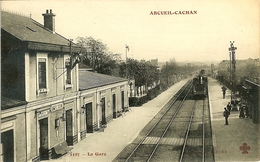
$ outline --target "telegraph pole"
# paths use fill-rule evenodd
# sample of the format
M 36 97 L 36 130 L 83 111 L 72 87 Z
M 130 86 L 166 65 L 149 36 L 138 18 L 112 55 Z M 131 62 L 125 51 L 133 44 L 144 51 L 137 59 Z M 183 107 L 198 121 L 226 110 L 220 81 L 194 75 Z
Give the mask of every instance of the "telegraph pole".
M 229 47 L 230 55 L 230 72 L 231 86 L 232 90 L 231 88 L 231 100 L 232 100 L 234 96 L 233 97 L 234 91 L 234 84 L 236 77 L 236 61 L 235 54 L 235 50 L 237 50 L 237 47 L 234 47 L 234 42 L 236 41 L 231 42 L 233 41 L 230 41 L 230 49 Z
M 69 39 L 69 43 L 70 57 L 70 68 L 72 69 L 73 62 L 72 51 L 72 43 L 73 39 Z
M 229 73 L 230 77 L 229 82 L 231 85 L 232 81 L 232 53 L 230 50 L 229 55 L 230 59 L 229 66 Z

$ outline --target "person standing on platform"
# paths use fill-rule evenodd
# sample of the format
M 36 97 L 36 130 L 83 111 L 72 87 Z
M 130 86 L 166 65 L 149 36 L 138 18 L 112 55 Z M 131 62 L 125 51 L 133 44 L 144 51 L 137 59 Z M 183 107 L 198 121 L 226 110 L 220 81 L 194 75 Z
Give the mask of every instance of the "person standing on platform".
M 249 108 L 246 104 L 245 108 L 246 118 L 250 117 L 249 116 Z
M 223 98 L 224 100 L 225 98 L 225 96 L 227 88 L 224 86 L 222 86 Z
M 229 112 L 225 106 L 224 110 L 223 115 L 225 118 L 225 125 L 228 125 L 228 122 Z
M 227 109 L 230 113 L 231 111 L 232 106 L 230 102 L 229 101 L 227 105 Z
M 240 106 L 242 107 L 239 107 L 239 112 L 240 110 L 239 117 L 240 118 L 244 118 L 245 117 L 244 112 L 244 106 Z

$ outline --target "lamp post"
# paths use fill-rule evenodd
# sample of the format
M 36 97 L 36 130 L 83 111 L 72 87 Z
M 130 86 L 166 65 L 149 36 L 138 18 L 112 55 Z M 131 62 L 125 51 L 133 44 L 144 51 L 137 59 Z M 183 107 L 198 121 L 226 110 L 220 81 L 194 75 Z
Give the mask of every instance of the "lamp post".
M 128 73 L 127 60 L 127 51 L 129 51 L 129 47 L 126 43 L 125 49 L 126 47 L 126 77 L 128 80 Z
M 237 50 L 237 47 L 234 47 L 234 42 L 236 41 L 231 42 L 233 41 L 230 41 L 230 47 L 229 49 L 230 53 L 229 51 L 230 55 L 230 75 L 231 85 L 232 83 L 231 88 L 231 102 L 234 98 L 235 100 L 235 96 L 232 95 L 235 93 L 235 89 L 234 84 L 236 77 L 236 63 L 235 54 L 235 50 Z
M 130 95 L 131 96 L 132 89 L 131 88 L 130 79 L 128 77 L 128 72 L 127 59 L 127 52 L 129 51 L 129 47 L 126 43 L 125 47 L 126 49 L 126 77 L 128 81 L 128 91 L 127 89 L 128 97 Z M 130 94 L 129 92 L 130 90 Z
M 229 64 L 229 69 L 228 67 L 229 71 L 230 78 L 229 79 L 229 83 L 231 87 L 231 102 L 233 98 L 233 91 L 232 93 L 233 86 L 232 88 L 233 83 L 232 70 L 232 53 L 230 50 L 229 55 L 230 59 Z
M 230 62 L 229 70 L 230 76 L 230 80 L 229 78 L 230 85 L 232 82 L 232 52 L 229 52 Z M 231 95 L 232 95 L 232 94 L 231 93 Z

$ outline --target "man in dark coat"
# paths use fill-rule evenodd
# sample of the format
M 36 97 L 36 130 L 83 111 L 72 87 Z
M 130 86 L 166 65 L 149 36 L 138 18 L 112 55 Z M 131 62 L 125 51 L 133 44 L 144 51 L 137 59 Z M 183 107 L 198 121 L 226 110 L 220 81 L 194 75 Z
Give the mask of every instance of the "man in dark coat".
M 224 100 L 225 98 L 225 96 L 227 88 L 224 86 L 222 86 L 223 98 Z
M 230 113 L 232 106 L 230 102 L 229 101 L 227 105 L 227 109 Z
M 239 112 L 240 110 L 239 117 L 240 118 L 244 118 L 245 117 L 244 112 L 244 106 L 240 107 L 239 108 Z
M 228 122 L 229 112 L 225 106 L 224 110 L 223 115 L 225 118 L 225 125 L 228 125 Z

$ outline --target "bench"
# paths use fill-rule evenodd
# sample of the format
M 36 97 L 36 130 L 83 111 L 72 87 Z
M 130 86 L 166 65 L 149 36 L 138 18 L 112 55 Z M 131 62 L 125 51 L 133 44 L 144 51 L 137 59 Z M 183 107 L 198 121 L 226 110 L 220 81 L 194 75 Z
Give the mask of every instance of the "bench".
M 117 111 L 117 117 L 118 117 L 122 116 L 122 111 Z
M 124 107 L 123 110 L 124 112 L 128 112 L 132 111 L 130 107 Z
M 107 128 L 107 125 L 106 124 L 102 124 L 99 129 L 101 131 L 99 132 L 104 132 L 105 128 Z
M 74 148 L 72 146 L 68 146 L 66 141 L 63 141 L 63 142 L 53 147 L 53 151 L 54 157 L 61 156 L 72 150 Z

